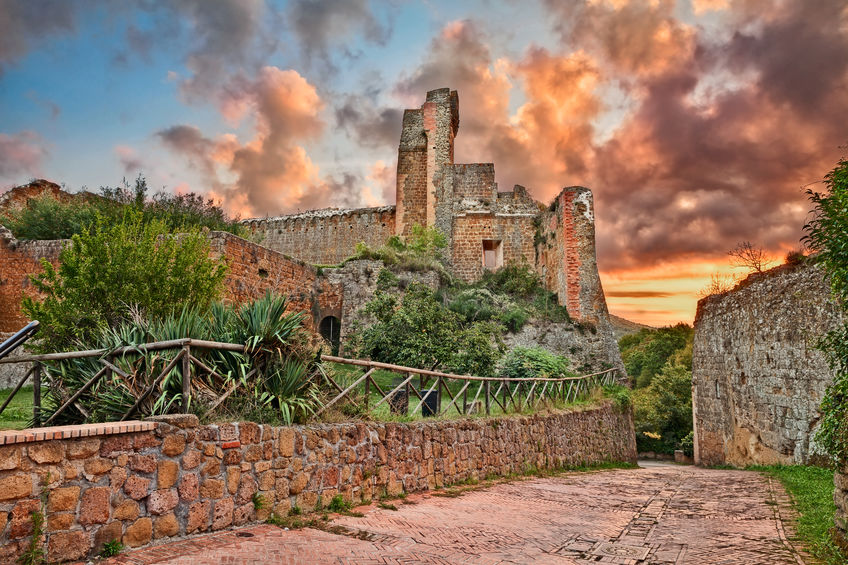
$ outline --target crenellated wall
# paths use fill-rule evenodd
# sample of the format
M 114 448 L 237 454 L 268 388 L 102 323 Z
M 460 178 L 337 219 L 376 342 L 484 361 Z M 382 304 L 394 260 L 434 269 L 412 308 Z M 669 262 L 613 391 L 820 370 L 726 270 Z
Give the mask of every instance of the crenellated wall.
M 285 427 L 274 427 L 247 422 L 199 425 L 195 415 L 164 416 L 147 421 L 98 424 L 0 433 L 0 563 L 14 563 L 27 546 L 32 529 L 31 514 L 41 508 L 41 494 L 46 497 L 46 545 L 48 562 L 84 560 L 97 554 L 106 542 L 119 539 L 127 547 L 140 547 L 162 540 L 264 520 L 273 512 L 285 516 L 294 505 L 308 511 L 340 494 L 348 502 L 368 501 L 379 496 L 432 489 L 474 478 L 522 472 L 531 467 L 546 469 L 611 461 L 636 463 L 635 439 L 631 413 L 607 404 L 598 407 L 539 415 L 391 423 L 365 422 Z M 260 495 L 263 505 L 257 509 L 253 495 Z
M 390 206 L 349 210 L 338 210 L 332 209 L 311 211 L 298 214 L 269 218 L 244 220 L 244 224 L 258 235 L 262 245 L 284 254 L 312 264 L 337 264 L 353 255 L 357 244 L 363 242 L 374 248 L 381 246 L 395 233 L 395 206 Z

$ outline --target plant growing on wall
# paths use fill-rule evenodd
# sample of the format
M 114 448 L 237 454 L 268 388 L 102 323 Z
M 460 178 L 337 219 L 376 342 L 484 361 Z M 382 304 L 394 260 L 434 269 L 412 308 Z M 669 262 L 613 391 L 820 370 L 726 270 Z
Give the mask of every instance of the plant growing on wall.
M 822 266 L 830 284 L 833 296 L 842 310 L 848 314 L 848 160 L 843 159 L 824 177 L 825 192 L 806 191 L 814 207 L 812 219 L 806 224 L 804 242 L 816 254 L 813 259 Z M 844 464 L 848 459 L 848 322 L 841 327 L 830 332 L 821 339 L 819 346 L 826 354 L 831 367 L 835 373 L 834 381 L 827 389 L 820 408 L 822 415 L 820 426 L 816 439 L 837 463 Z

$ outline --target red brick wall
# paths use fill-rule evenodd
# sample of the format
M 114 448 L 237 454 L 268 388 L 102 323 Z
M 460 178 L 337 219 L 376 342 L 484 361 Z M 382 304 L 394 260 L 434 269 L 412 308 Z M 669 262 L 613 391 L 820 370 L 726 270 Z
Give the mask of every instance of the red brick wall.
M 58 262 L 58 255 L 67 240 L 42 241 L 18 241 L 12 238 L 10 233 L 0 226 L 0 332 L 16 332 L 28 322 L 21 310 L 21 302 L 24 296 L 35 296 L 35 291 L 29 279 L 29 274 L 35 274 L 41 271 L 40 258 L 45 258 L 56 266 Z

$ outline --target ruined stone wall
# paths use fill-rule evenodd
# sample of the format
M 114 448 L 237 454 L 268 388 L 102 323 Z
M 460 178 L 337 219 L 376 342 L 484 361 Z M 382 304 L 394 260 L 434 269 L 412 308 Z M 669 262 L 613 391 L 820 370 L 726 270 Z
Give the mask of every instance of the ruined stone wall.
M 819 417 L 818 407 L 832 376 L 822 353 L 815 348 L 816 338 L 841 323 L 840 312 L 831 300 L 829 289 L 819 268 L 805 264 L 779 267 L 761 275 L 754 275 L 734 290 L 705 298 L 699 302 L 696 316 L 693 350 L 693 406 L 696 462 L 703 465 L 730 464 L 742 466 L 750 464 L 805 464 L 813 460 L 816 452 L 812 439 Z
M 285 516 L 294 504 L 308 511 L 340 494 L 349 502 L 368 501 L 381 495 L 428 490 L 472 478 L 519 473 L 532 466 L 542 469 L 610 461 L 636 462 L 635 439 L 631 413 L 606 406 L 543 415 L 390 423 L 369 422 L 285 427 L 262 426 L 248 422 L 199 426 L 195 415 L 161 417 L 153 421 L 75 426 L 0 434 L 0 484 L 0 562 L 13 564 L 25 548 L 32 530 L 31 513 L 39 509 L 42 490 L 47 490 L 45 543 L 49 562 L 80 560 L 96 555 L 107 541 L 120 540 L 128 547 L 140 547 L 158 541 L 266 519 L 272 511 Z M 257 510 L 252 500 L 258 493 L 266 505 Z
M 45 259 L 57 266 L 60 251 L 67 244 L 69 240 L 22 241 L 15 239 L 9 230 L 0 225 L 0 332 L 13 332 L 22 328 L 28 321 L 21 310 L 21 302 L 24 296 L 36 296 L 35 290 L 28 276 L 42 271 L 41 258 Z
M 451 254 L 451 265 L 455 274 L 464 281 L 471 282 L 479 279 L 483 273 L 483 240 L 496 240 L 501 242 L 504 266 L 512 263 L 533 266 L 535 259 L 533 244 L 535 229 L 533 217 L 523 216 L 504 217 L 491 213 L 469 211 L 454 218 Z
M 225 258 L 228 268 L 224 284 L 225 288 L 224 299 L 239 304 L 261 297 L 268 290 L 287 295 L 290 302 L 290 310 L 310 312 L 308 323 L 318 322 L 325 315 L 338 315 L 342 307 L 341 287 L 319 279 L 317 268 L 300 261 L 294 260 L 280 253 L 226 232 L 210 232 L 209 237 L 211 251 L 214 256 Z
M 556 323 L 544 320 L 530 320 L 516 333 L 506 333 L 503 338 L 505 345 L 510 349 L 517 347 L 541 347 L 571 360 L 571 370 L 579 374 L 587 374 L 614 367 L 619 369 L 619 375 L 624 376 L 626 372 L 615 337 L 612 333 L 599 330 L 596 326 L 576 324 L 565 322 Z
M 357 244 L 363 241 L 373 249 L 383 245 L 395 232 L 395 206 L 384 206 L 351 210 L 318 210 L 280 217 L 246 220 L 242 223 L 259 236 L 262 245 L 281 253 L 312 264 L 337 264 L 353 255 Z

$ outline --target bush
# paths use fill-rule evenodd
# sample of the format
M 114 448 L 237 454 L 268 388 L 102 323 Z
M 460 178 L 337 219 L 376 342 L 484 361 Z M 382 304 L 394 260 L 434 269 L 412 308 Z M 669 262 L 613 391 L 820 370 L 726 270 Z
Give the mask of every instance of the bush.
M 619 340 L 619 346 L 627 373 L 634 379 L 636 388 L 643 388 L 650 385 L 652 380 L 676 354 L 679 358 L 678 364 L 682 364 L 691 370 L 691 346 L 694 332 L 692 327 L 682 323 L 677 325 L 658 329 L 642 329 L 638 333 L 624 336 Z
M 694 431 L 690 431 L 687 435 L 682 438 L 679 443 L 679 447 L 687 457 L 694 457 Z
M 123 187 L 101 187 L 101 195 L 86 194 L 77 196 L 70 202 L 59 202 L 51 196 L 47 196 L 31 199 L 21 212 L 0 216 L 0 220 L 18 239 L 70 239 L 73 235 L 83 233 L 99 216 L 108 224 L 119 223 L 128 209 L 140 213 L 143 224 L 159 221 L 173 232 L 189 231 L 193 228 L 207 228 L 211 230 L 227 231 L 245 238 L 250 231 L 236 220 L 229 218 L 223 210 L 211 200 L 196 194 L 175 195 L 159 191 L 150 200 L 146 197 L 148 189 L 145 178 L 139 174 L 132 189 L 125 180 Z
M 848 312 L 848 226 L 848 160 L 843 159 L 825 177 L 824 181 L 828 191 L 824 193 L 808 191 L 808 195 L 814 206 L 814 217 L 805 227 L 806 234 L 804 240 L 810 249 L 817 254 L 813 259 L 822 266 L 830 283 L 832 295 L 843 312 Z M 833 383 L 827 388 L 820 409 L 822 415 L 820 427 L 816 439 L 838 465 L 848 462 L 848 322 L 830 332 L 820 340 L 819 346 L 825 353 L 835 376 Z
M 538 378 L 543 377 L 558 378 L 574 376 L 568 369 L 570 362 L 567 358 L 552 353 L 545 349 L 538 347 L 516 347 L 503 358 L 498 368 L 498 377 L 503 378 Z
M 191 354 L 216 372 L 217 376 L 198 370 L 191 380 L 195 391 L 190 410 L 200 413 L 204 404 L 214 402 L 221 392 L 235 386 L 235 391 L 221 408 L 237 417 L 286 423 L 304 421 L 320 403 L 317 385 L 324 373 L 319 361 L 317 343 L 303 325 L 304 314 L 297 312 L 287 312 L 288 302 L 284 296 L 267 293 L 263 297 L 240 306 L 217 303 L 206 309 L 186 307 L 179 312 L 159 318 L 127 320 L 116 327 L 104 329 L 97 338 L 82 345 L 87 348 L 112 350 L 152 342 L 187 338 L 245 344 L 246 353 L 193 348 Z M 109 421 L 122 418 L 135 402 L 141 391 L 148 389 L 179 351 L 173 349 L 148 352 L 133 351 L 112 357 L 112 361 L 124 374 L 113 373 L 103 378 L 57 419 L 56 424 Z M 81 358 L 46 364 L 45 417 L 49 417 L 71 393 L 77 390 L 103 367 L 97 358 Z M 135 417 L 174 412 L 180 410 L 183 378 L 181 363 L 177 363 L 135 413 Z M 247 378 L 252 369 L 256 373 Z
M 682 439 L 692 432 L 691 371 L 684 366 L 667 363 L 647 387 L 635 390 L 633 394 L 634 408 L 634 422 L 637 434 L 637 445 L 640 451 L 653 451 L 663 453 L 673 453 Z
M 127 210 L 121 222 L 111 223 L 99 215 L 91 225 L 72 237 L 72 243 L 60 252 L 58 269 L 42 259 L 43 272 L 30 278 L 43 298 L 24 298 L 23 310 L 27 316 L 42 322 L 38 350 L 44 352 L 74 349 L 80 344 L 93 342 L 105 328 L 113 328 L 134 317 L 154 319 L 163 317 L 186 306 L 205 308 L 218 296 L 226 269 L 223 264 L 209 256 L 208 240 L 197 230 L 172 237 L 166 225 L 159 221 L 144 222 L 139 212 Z
M 359 332 L 351 343 L 359 355 L 379 361 L 427 369 L 437 369 L 470 373 L 480 376 L 491 376 L 495 362 L 500 354 L 496 344 L 496 333 L 490 324 L 480 322 L 466 323 L 460 315 L 446 307 L 431 289 L 419 283 L 411 283 L 401 297 L 379 289 L 372 300 L 366 305 L 365 311 L 374 317 L 375 323 Z
M 447 239 L 436 227 L 424 227 L 417 224 L 412 227 L 410 236 L 406 238 L 397 235 L 390 237 L 386 243 L 378 248 L 373 249 L 363 242 L 357 243 L 354 255 L 345 261 L 363 259 L 380 260 L 387 266 L 410 270 L 435 270 L 445 279 L 449 280 L 450 276 L 444 265 L 445 258 L 444 251 L 447 246 Z

